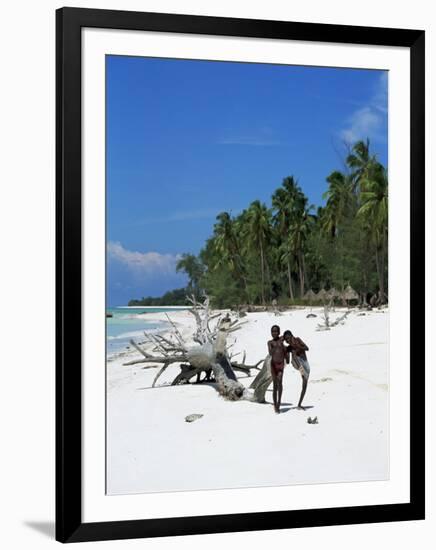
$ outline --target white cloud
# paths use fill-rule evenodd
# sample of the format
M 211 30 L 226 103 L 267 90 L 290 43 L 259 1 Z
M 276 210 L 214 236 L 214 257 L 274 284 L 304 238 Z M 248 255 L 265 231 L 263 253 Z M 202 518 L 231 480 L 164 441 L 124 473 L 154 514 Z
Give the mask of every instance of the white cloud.
M 158 275 L 170 275 L 175 274 L 176 264 L 181 255 L 163 254 L 155 252 L 150 252 L 144 253 L 125 249 L 120 242 L 116 242 L 110 241 L 107 246 L 108 258 L 121 263 L 133 271 L 141 274 Z
M 379 141 L 385 142 L 387 138 L 387 130 L 385 130 L 385 125 L 387 121 L 388 91 L 388 79 L 387 72 L 383 71 L 377 83 L 372 96 L 367 105 L 360 108 L 355 111 L 348 120 L 347 127 L 341 130 L 340 134 L 343 140 L 349 143 L 362 139 L 370 138 Z
M 388 108 L 388 71 L 383 71 L 376 85 L 375 92 L 371 103 L 374 108 L 384 114 L 387 114 Z
M 358 140 L 376 136 L 380 133 L 382 125 L 382 118 L 374 108 L 370 107 L 365 107 L 358 110 L 350 117 L 349 122 L 350 123 L 349 127 L 341 131 L 341 135 L 344 140 L 348 142 L 353 142 Z

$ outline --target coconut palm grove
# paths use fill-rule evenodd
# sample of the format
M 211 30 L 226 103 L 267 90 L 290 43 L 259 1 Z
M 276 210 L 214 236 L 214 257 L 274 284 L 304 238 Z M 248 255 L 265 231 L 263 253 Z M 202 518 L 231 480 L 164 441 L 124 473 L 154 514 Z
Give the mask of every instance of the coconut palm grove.
M 282 305 L 323 302 L 327 298 L 344 302 L 351 299 L 356 303 L 388 303 L 388 176 L 386 168 L 371 151 L 370 140 L 360 140 L 349 146 L 342 171 L 334 170 L 326 176 L 325 205 L 315 208 L 304 193 L 304 179 L 288 174 L 273 193 L 268 204 L 255 199 L 237 215 L 224 211 L 218 214 L 207 240 L 198 255 L 183 253 L 177 263 L 177 271 L 185 273 L 189 281 L 187 287 L 173 290 L 158 298 L 146 298 L 130 300 L 129 305 L 185 305 L 187 295 L 209 295 L 214 306 L 221 308 L 249 305 L 268 305 L 274 301 Z

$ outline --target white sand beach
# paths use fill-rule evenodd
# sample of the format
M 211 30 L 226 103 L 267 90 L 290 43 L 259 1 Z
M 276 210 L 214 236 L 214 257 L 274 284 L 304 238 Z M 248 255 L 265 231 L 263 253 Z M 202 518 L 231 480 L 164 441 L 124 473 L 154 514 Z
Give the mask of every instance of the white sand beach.
M 153 389 L 151 385 L 159 367 L 143 369 L 143 365 L 123 366 L 123 362 L 141 357 L 137 351 L 129 350 L 109 360 L 107 366 L 107 486 L 109 494 L 137 493 L 356 481 L 382 480 L 389 478 L 388 433 L 388 336 L 389 314 L 387 309 L 362 312 L 353 309 L 343 324 L 326 331 L 316 331 L 322 308 L 303 308 L 287 311 L 277 316 L 272 313 L 248 313 L 242 328 L 228 338 L 235 341 L 232 352 L 247 351 L 246 364 L 254 364 L 267 355 L 267 342 L 272 324 L 278 324 L 282 331 L 289 329 L 307 343 L 311 374 L 304 403 L 308 408 L 303 411 L 296 408 L 301 387 L 301 376 L 291 365 L 285 368 L 281 415 L 273 412 L 271 386 L 266 395 L 267 405 L 244 401 L 230 402 L 223 399 L 211 383 L 169 386 L 179 370 L 178 366 L 169 367 Z M 169 315 L 186 338 L 196 323 L 190 311 L 174 311 Z M 251 378 L 237 372 L 238 379 L 248 387 L 258 371 L 253 370 Z M 165 313 L 148 313 L 147 320 L 166 321 Z M 191 423 L 184 421 L 188 414 L 203 414 L 201 418 Z M 308 416 L 318 417 L 318 425 L 307 424 Z M 344 313 L 339 307 L 331 316 L 331 321 Z M 307 318 L 309 310 L 318 316 Z

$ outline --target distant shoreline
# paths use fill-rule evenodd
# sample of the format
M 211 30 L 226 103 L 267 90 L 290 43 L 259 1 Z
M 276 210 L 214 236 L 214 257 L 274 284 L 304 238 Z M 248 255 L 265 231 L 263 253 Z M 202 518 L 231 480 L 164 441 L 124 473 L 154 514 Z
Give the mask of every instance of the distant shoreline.
M 188 305 L 184 306 L 170 306 L 156 305 L 154 306 L 116 306 L 108 308 L 110 309 L 190 309 L 193 307 Z

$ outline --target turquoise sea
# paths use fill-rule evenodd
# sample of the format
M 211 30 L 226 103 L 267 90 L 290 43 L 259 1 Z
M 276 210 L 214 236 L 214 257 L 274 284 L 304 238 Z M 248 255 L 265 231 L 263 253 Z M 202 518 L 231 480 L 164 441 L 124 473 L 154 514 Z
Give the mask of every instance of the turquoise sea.
M 147 320 L 147 314 L 158 312 L 169 312 L 189 308 L 179 308 L 175 309 L 170 307 L 143 308 L 137 307 L 116 307 L 107 309 L 107 313 L 111 313 L 114 316 L 106 318 L 106 332 L 107 354 L 110 355 L 125 350 L 129 345 L 129 341 L 132 337 L 136 341 L 144 341 L 144 331 L 158 332 L 166 329 L 168 326 L 168 322 L 157 322 L 153 320 Z

